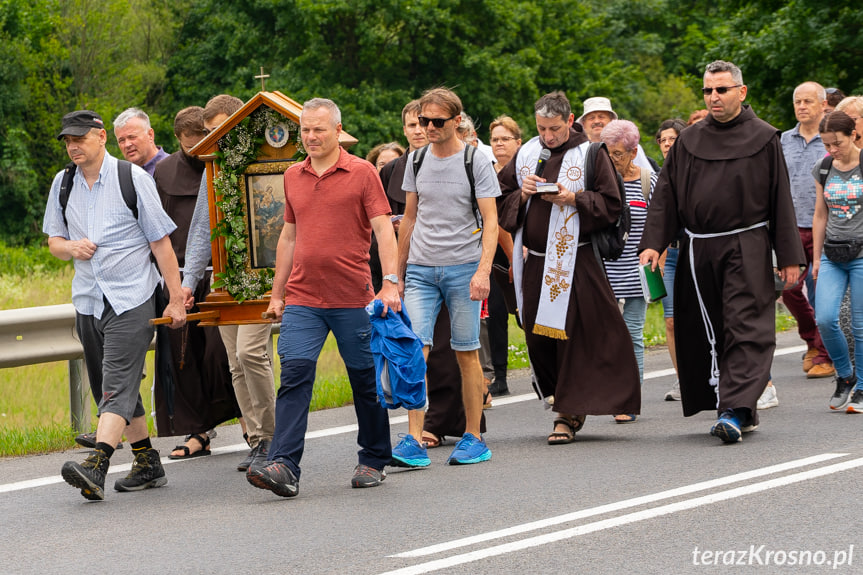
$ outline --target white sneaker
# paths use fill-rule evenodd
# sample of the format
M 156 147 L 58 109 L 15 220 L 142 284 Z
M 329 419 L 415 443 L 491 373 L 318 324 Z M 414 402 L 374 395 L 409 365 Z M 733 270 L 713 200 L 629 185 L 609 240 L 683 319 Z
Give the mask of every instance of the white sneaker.
M 760 397 L 757 402 L 757 409 L 762 410 L 772 408 L 778 406 L 779 403 L 775 385 L 768 385 Z
M 664 397 L 665 401 L 680 401 L 681 399 L 679 383 L 679 380 L 676 380 L 672 388 L 666 393 Z

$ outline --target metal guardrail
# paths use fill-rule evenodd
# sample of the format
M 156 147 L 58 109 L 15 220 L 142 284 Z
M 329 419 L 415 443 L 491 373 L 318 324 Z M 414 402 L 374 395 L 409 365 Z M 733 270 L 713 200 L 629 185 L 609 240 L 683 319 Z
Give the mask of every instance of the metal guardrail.
M 86 368 L 83 358 L 83 349 L 75 329 L 75 310 L 72 304 L 58 305 L 4 310 L 0 310 L 0 368 L 10 368 L 64 360 L 68 362 L 71 425 L 77 432 L 90 431 L 90 391 Z M 155 333 L 148 349 L 155 350 Z M 273 333 L 279 333 L 279 324 L 273 324 Z
M 83 349 L 75 330 L 75 311 L 72 304 L 5 310 L 0 311 L 0 368 L 9 368 L 48 362 L 68 360 L 71 424 L 76 431 L 86 431 L 90 429 L 89 388 L 83 357 Z

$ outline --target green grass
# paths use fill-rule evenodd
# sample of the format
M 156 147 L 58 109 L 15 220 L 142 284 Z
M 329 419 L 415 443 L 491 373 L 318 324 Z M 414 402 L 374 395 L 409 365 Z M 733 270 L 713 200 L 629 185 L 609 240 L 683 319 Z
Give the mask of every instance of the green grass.
M 71 429 L 69 408 L 68 367 L 65 361 L 13 368 L 0 369 L 0 457 L 50 452 L 73 447 L 75 432 Z M 70 303 L 72 268 L 64 262 L 54 265 L 46 247 L 19 249 L 19 253 L 0 244 L 0 262 L 7 262 L 6 273 L 0 276 L 0 310 L 65 303 Z M 326 342 L 319 361 L 311 405 L 311 411 L 342 406 L 353 402 L 345 367 L 339 355 L 334 338 L 330 336 Z M 509 334 L 509 369 L 528 368 L 528 361 L 523 332 L 511 315 Z M 665 328 L 660 304 L 652 304 L 648 310 L 645 328 L 645 345 L 665 345 Z M 147 360 L 148 378 L 141 384 L 141 393 L 148 415 L 148 424 L 152 433 L 156 433 L 150 417 L 153 355 L 150 351 Z M 777 317 L 777 331 L 791 329 L 797 326 L 792 317 L 780 313 Z M 274 385 L 278 387 L 280 368 L 277 358 L 274 362 Z M 91 420 L 95 425 L 95 404 L 91 403 Z

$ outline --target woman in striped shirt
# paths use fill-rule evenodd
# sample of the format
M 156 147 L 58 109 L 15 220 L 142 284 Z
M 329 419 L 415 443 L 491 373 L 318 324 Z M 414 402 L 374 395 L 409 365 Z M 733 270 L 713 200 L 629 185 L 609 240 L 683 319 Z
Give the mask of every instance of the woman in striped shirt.
M 631 227 L 625 248 L 619 259 L 605 262 L 606 273 L 616 298 L 622 303 L 623 317 L 631 336 L 638 365 L 640 378 L 643 384 L 644 347 L 643 330 L 646 317 L 647 303 L 643 294 L 637 270 L 639 263 L 637 248 L 642 235 L 647 215 L 649 199 L 656 182 L 656 175 L 635 165 L 633 161 L 636 157 L 640 135 L 635 123 L 625 120 L 614 120 L 603 129 L 600 140 L 606 144 L 616 170 L 623 177 L 626 194 L 626 201 L 629 205 L 631 213 Z M 614 417 L 617 423 L 629 423 L 636 421 L 636 415 L 622 414 Z

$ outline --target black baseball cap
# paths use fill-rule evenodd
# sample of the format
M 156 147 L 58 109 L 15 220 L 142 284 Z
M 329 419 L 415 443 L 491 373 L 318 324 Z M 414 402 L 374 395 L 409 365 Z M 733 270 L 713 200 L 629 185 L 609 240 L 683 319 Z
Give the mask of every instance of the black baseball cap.
M 89 132 L 91 128 L 101 129 L 105 128 L 103 121 L 97 113 L 87 110 L 79 110 L 66 114 L 62 119 L 62 128 L 60 132 L 57 136 L 58 140 L 67 135 L 78 136 L 82 136 Z

